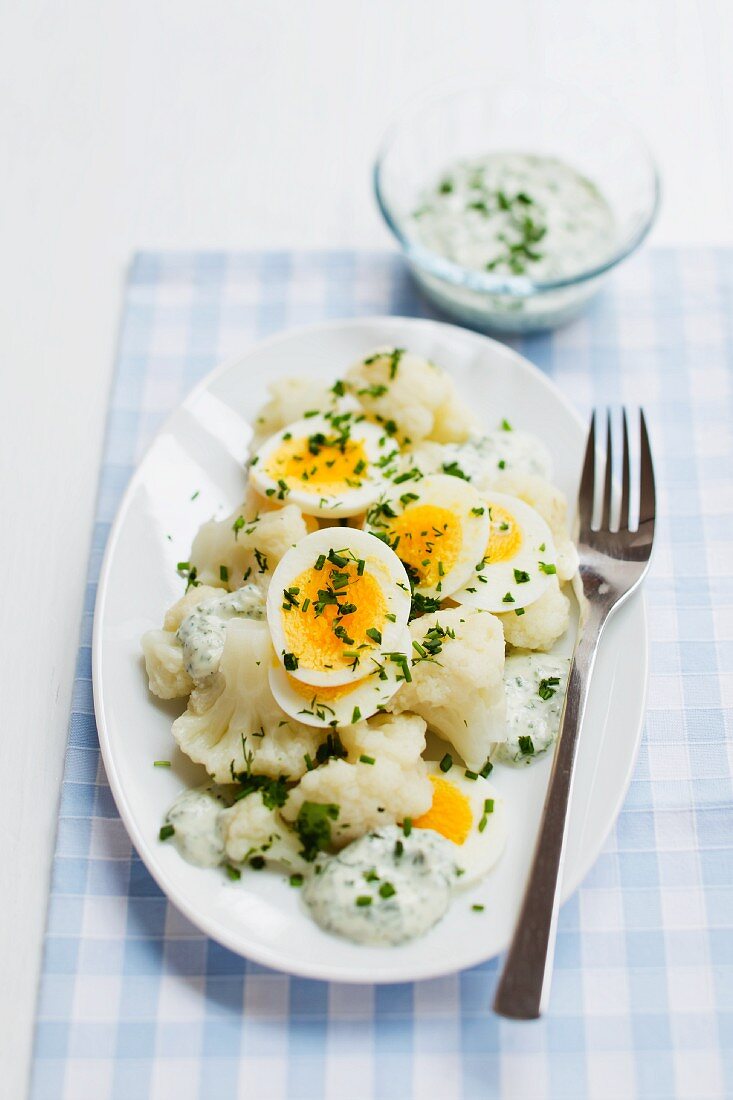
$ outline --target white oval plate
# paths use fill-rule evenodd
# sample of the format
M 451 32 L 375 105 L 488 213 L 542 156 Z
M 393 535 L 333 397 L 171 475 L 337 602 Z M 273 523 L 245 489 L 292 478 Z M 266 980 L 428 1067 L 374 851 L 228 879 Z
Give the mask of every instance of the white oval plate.
M 215 512 L 227 514 L 243 496 L 242 466 L 250 432 L 247 422 L 266 397 L 266 382 L 302 371 L 334 380 L 351 362 L 381 343 L 408 347 L 448 368 L 488 429 L 503 418 L 540 436 L 553 454 L 556 481 L 573 501 L 584 447 L 585 425 L 543 373 L 504 345 L 468 331 L 432 321 L 390 317 L 338 322 L 306 328 L 271 339 L 206 377 L 161 429 L 127 489 L 109 540 L 100 580 L 94 622 L 93 667 L 95 705 L 101 748 L 111 788 L 134 845 L 161 888 L 192 922 L 229 948 L 260 963 L 303 976 L 331 980 L 386 983 L 433 977 L 485 961 L 507 947 L 526 878 L 549 772 L 550 760 L 519 770 L 497 766 L 491 778 L 507 801 L 510 840 L 500 863 L 484 882 L 456 896 L 446 917 L 424 938 L 397 948 L 364 948 L 325 934 L 308 918 L 298 891 L 273 872 L 250 872 L 232 884 L 220 870 L 202 870 L 185 863 L 172 845 L 158 842 L 158 832 L 166 809 L 183 786 L 203 782 L 206 776 L 174 747 L 169 724 L 182 707 L 158 702 L 148 692 L 138 639 L 147 628 L 159 626 L 165 609 L 182 593 L 175 562 L 187 558 L 196 527 Z M 596 858 L 620 808 L 631 774 L 641 734 L 647 671 L 647 637 L 644 601 L 637 597 L 624 606 L 609 625 L 598 658 L 581 742 L 571 812 L 563 898 L 575 889 Z M 155 759 L 172 759 L 171 769 L 153 768 Z M 486 905 L 483 914 L 470 909 L 477 901 Z M 570 652 L 569 638 L 559 648 Z

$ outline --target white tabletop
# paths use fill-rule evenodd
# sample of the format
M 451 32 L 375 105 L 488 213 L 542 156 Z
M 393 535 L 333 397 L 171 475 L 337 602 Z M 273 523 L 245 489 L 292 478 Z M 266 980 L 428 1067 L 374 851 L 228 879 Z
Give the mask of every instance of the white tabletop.
M 436 81 L 472 73 L 553 75 L 615 99 L 647 134 L 660 162 L 665 202 L 653 239 L 656 243 L 733 244 L 733 84 L 728 73 L 733 47 L 733 7 L 725 0 L 515 0 L 508 5 L 478 0 L 373 0 L 369 3 L 317 0 L 302 5 L 283 0 L 158 1 L 78 0 L 72 5 L 9 0 L 0 23 L 0 200 L 3 354 L 0 411 L 0 565 L 7 594 L 2 647 L 4 796 L 0 805 L 0 913 L 0 1064 L 7 1097 L 23 1096 L 75 654 L 106 406 L 126 263 L 136 248 L 205 248 L 390 246 L 370 195 L 370 163 L 380 135 L 400 102 Z

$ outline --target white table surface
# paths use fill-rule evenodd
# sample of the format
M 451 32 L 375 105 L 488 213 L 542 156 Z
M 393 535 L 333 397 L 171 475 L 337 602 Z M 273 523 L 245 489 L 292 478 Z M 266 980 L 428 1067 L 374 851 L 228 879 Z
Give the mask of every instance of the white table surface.
M 0 422 L 0 574 L 6 594 L 1 642 L 4 789 L 0 813 L 0 1094 L 13 1100 L 24 1093 L 76 644 L 107 398 L 126 263 L 136 248 L 204 248 L 389 246 L 370 192 L 370 165 L 379 137 L 399 103 L 437 81 L 478 72 L 498 78 L 523 72 L 562 78 L 615 99 L 646 133 L 658 157 L 664 180 L 664 207 L 652 240 L 657 243 L 733 244 L 733 5 L 726 0 L 458 0 L 308 0 L 210 0 L 74 0 L 6 0 L 0 15 L 0 327 L 2 338 Z

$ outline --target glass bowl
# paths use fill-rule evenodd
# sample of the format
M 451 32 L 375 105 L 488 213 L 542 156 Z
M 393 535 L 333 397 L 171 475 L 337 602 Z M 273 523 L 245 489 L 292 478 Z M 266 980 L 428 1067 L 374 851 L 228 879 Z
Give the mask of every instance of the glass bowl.
M 574 317 L 599 289 L 608 273 L 640 246 L 655 220 L 661 190 L 656 165 L 644 140 L 616 110 L 571 87 L 548 82 L 466 87 L 426 98 L 406 110 L 386 135 L 374 168 L 374 183 L 377 203 L 418 283 L 432 302 L 463 323 L 482 330 L 524 332 L 554 327 Z M 557 278 L 541 279 L 523 274 L 499 274 L 465 267 L 423 245 L 411 215 L 419 204 L 421 193 L 457 161 L 477 159 L 494 152 L 515 152 L 560 158 L 595 184 L 610 206 L 614 220 L 614 235 L 607 254 L 589 266 Z

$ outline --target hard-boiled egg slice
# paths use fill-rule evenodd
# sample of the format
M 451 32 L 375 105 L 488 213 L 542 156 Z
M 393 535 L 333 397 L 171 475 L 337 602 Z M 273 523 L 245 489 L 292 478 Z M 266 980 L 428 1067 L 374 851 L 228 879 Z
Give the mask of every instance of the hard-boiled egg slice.
M 333 526 L 308 535 L 286 552 L 273 573 L 267 597 L 267 614 L 274 650 L 284 669 L 297 680 L 316 687 L 334 687 L 364 679 L 375 667 L 375 660 L 395 662 L 388 654 L 399 653 L 410 611 L 410 585 L 405 569 L 396 554 L 383 542 L 364 531 Z
M 374 657 L 373 670 L 356 682 L 333 686 L 316 687 L 295 679 L 274 656 L 269 675 L 270 686 L 275 700 L 286 713 L 304 724 L 325 728 L 341 728 L 369 718 L 385 706 L 405 681 L 405 663 L 396 659 Z M 408 661 L 411 651 L 411 636 L 405 632 L 399 651 Z
M 484 497 L 490 519 L 489 537 L 464 586 L 451 594 L 455 601 L 495 613 L 520 610 L 537 600 L 546 590 L 552 574 L 556 573 L 556 551 L 550 530 L 544 519 L 531 507 L 517 498 L 498 493 L 491 493 Z
M 504 804 L 493 786 L 486 779 L 450 762 L 450 756 L 445 756 L 443 763 L 427 762 L 428 774 L 433 787 L 433 801 L 429 811 L 412 821 L 412 829 L 432 829 L 451 842 L 456 848 L 456 862 L 463 872 L 459 884 L 467 884 L 483 877 L 496 863 L 504 850 L 506 839 L 506 826 Z
M 250 477 L 258 491 L 270 500 L 295 503 L 308 515 L 335 518 L 356 515 L 366 509 L 378 496 L 383 487 L 381 474 L 395 451 L 394 443 L 382 428 L 365 420 L 363 414 L 341 410 L 298 420 L 273 436 L 260 448 L 250 466 Z
M 409 571 L 416 591 L 425 596 L 445 598 L 467 583 L 475 565 L 482 555 L 488 539 L 489 523 L 488 509 L 476 490 L 464 480 L 449 475 L 440 474 L 390 486 L 390 493 L 382 496 L 367 513 L 367 527 L 387 540 Z

